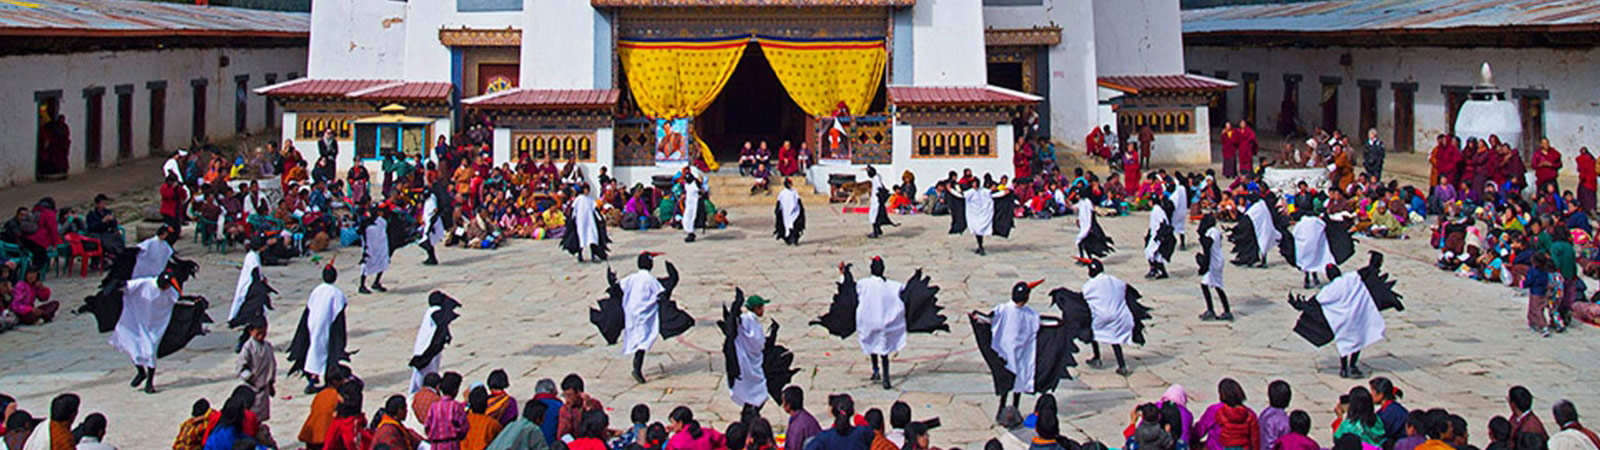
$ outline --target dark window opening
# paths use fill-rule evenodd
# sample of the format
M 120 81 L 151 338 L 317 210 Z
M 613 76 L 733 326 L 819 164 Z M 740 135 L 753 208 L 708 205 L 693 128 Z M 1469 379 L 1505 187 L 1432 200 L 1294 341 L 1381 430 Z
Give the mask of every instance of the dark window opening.
M 234 130 L 239 135 L 248 131 L 248 78 L 242 76 L 236 79 L 235 92 L 235 122 Z
M 149 106 L 149 145 L 151 152 L 164 149 L 166 91 L 165 87 L 157 87 L 150 89 L 151 100 Z
M 133 140 L 133 94 L 131 85 L 127 85 L 125 89 L 119 88 L 117 95 L 117 155 L 119 160 L 127 159 L 132 157 Z
M 85 162 L 87 167 L 97 167 L 101 164 L 102 156 L 103 126 L 103 108 L 104 88 L 85 89 L 85 110 L 84 133 Z
M 206 123 L 206 95 L 207 91 L 206 86 L 205 79 L 196 79 L 191 84 L 193 90 L 192 101 L 192 143 L 196 144 L 207 142 Z

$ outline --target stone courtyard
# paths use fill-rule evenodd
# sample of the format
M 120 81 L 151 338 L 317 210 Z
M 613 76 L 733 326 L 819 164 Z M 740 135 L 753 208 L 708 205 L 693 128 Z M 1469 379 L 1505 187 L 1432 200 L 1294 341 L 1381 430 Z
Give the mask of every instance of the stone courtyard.
M 1087 274 L 1073 263 L 1073 220 L 1021 220 L 1011 239 L 991 239 L 988 257 L 974 256 L 972 237 L 947 235 L 948 217 L 906 216 L 883 239 L 867 240 L 863 215 L 841 213 L 838 205 L 808 204 L 810 225 L 800 247 L 786 247 L 771 237 L 771 206 L 731 208 L 732 228 L 706 232 L 698 242 L 686 245 L 677 231 L 613 231 L 613 268 L 626 275 L 640 250 L 663 251 L 684 276 L 674 298 L 698 320 L 694 329 L 675 339 L 659 342 L 646 361 L 647 384 L 634 384 L 619 346 L 607 346 L 589 321 L 587 311 L 604 292 L 606 264 L 578 264 L 552 241 L 512 241 L 497 251 L 442 249 L 440 266 L 422 267 L 423 251 L 411 245 L 396 254 L 384 294 L 355 295 L 359 248 L 338 249 L 339 284 L 351 297 L 348 312 L 353 371 L 367 382 L 366 411 L 408 386 L 410 350 L 429 290 L 442 289 L 465 303 L 442 367 L 479 383 L 496 367 L 510 372 L 513 396 L 526 401 L 536 380 L 580 372 L 619 428 L 633 403 L 649 403 L 656 421 L 675 405 L 688 405 L 704 423 L 722 429 L 740 411 L 729 399 L 715 321 L 736 287 L 775 301 L 767 315 L 782 325 L 779 341 L 797 353 L 797 384 L 807 390 L 809 406 L 825 424 L 825 394 L 844 391 L 855 396 L 859 412 L 905 400 L 919 419 L 940 416 L 944 425 L 932 432 L 934 446 L 976 448 L 997 435 L 1012 449 L 1026 444 L 992 425 L 996 399 L 964 314 L 1002 302 L 1015 281 L 1045 278 L 1032 306 L 1051 315 L 1044 291 L 1061 285 L 1077 290 Z M 1314 438 L 1327 446 L 1337 396 L 1359 382 L 1338 378 L 1336 351 L 1313 348 L 1290 330 L 1298 314 L 1283 301 L 1287 292 L 1302 292 L 1300 275 L 1275 254 L 1269 269 L 1226 269 L 1236 322 L 1201 322 L 1195 317 L 1203 310 L 1192 256 L 1197 243 L 1190 225 L 1189 247 L 1175 255 L 1171 280 L 1145 281 L 1141 242 L 1147 217 L 1138 214 L 1100 220 L 1120 248 L 1107 261 L 1108 271 L 1136 285 L 1155 309 L 1148 345 L 1128 349 L 1132 376 L 1079 366 L 1055 393 L 1061 402 L 1063 433 L 1079 441 L 1093 438 L 1119 448 L 1132 406 L 1155 399 L 1172 382 L 1188 386 L 1195 414 L 1216 400 L 1215 385 L 1222 376 L 1239 379 L 1256 409 L 1266 405 L 1265 384 L 1276 378 L 1293 383 L 1295 408 L 1312 413 Z M 1595 330 L 1586 324 L 1544 339 L 1524 327 L 1524 299 L 1507 287 L 1458 278 L 1434 268 L 1425 230 L 1414 229 L 1406 240 L 1362 240 L 1346 271 L 1365 263 L 1367 249 L 1385 252 L 1408 310 L 1385 312 L 1389 338 L 1366 351 L 1361 361 L 1370 374 L 1393 378 L 1410 407 L 1446 407 L 1470 420 L 1474 444 L 1485 445 L 1488 418 L 1510 413 L 1503 399 L 1508 386 L 1525 383 L 1536 395 L 1536 411 L 1548 421 L 1550 403 L 1568 397 L 1589 415 L 1600 411 L 1591 374 L 1600 367 Z M 128 450 L 167 447 L 197 397 L 219 404 L 237 382 L 233 376 L 235 333 L 218 324 L 186 349 L 161 361 L 156 396 L 131 391 L 129 359 L 109 346 L 89 317 L 64 315 L 55 323 L 0 333 L 0 391 L 18 397 L 21 408 L 42 415 L 52 395 L 72 390 L 84 397 L 83 413 L 102 411 L 111 419 L 108 441 Z M 874 254 L 887 260 L 889 278 L 903 280 L 921 267 L 937 287 L 953 332 L 910 336 L 907 349 L 895 356 L 895 388 L 886 391 L 869 382 L 870 366 L 853 341 L 833 337 L 806 323 L 827 310 L 840 261 L 856 263 L 858 276 Z M 321 263 L 301 259 L 288 266 L 263 269 L 280 293 L 269 338 L 279 350 L 280 382 L 270 425 L 278 442 L 292 449 L 311 397 L 299 394 L 304 380 L 282 376 L 289 364 L 282 358 Z M 200 277 L 185 289 L 211 298 L 211 317 L 225 320 L 242 252 L 208 253 L 185 235 L 179 254 L 202 261 Z M 52 276 L 47 281 L 65 308 L 76 308 L 100 278 L 87 278 Z M 762 411 L 781 433 L 786 420 L 781 409 L 771 404 Z

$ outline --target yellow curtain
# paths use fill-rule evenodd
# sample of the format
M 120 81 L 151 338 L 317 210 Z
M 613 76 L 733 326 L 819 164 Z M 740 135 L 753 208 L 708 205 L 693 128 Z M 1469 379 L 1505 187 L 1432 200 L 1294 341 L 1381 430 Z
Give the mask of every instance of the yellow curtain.
M 630 88 L 640 108 L 648 117 L 669 119 L 694 117 L 706 109 L 728 81 L 739 61 L 748 42 L 748 36 L 713 40 L 641 41 L 623 40 L 618 43 L 619 56 Z
M 883 78 L 887 56 L 884 38 L 817 40 L 793 40 L 757 37 L 758 43 L 791 98 L 808 114 L 814 116 L 831 116 L 839 102 L 843 102 L 853 114 L 863 114 L 876 96 Z

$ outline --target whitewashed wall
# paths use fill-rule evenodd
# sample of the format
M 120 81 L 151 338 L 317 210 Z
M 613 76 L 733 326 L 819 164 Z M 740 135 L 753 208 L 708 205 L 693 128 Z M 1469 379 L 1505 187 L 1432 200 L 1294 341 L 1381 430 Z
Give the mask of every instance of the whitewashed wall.
M 479 12 L 457 13 L 457 1 L 425 1 L 407 2 L 405 41 L 405 67 L 403 79 L 410 81 L 451 81 L 452 62 L 450 49 L 439 41 L 439 29 L 444 28 L 502 29 L 511 28 L 523 28 L 524 12 Z M 525 60 L 521 65 L 525 68 L 529 65 Z
M 387 0 L 335 0 L 313 2 L 311 18 L 311 31 L 308 74 L 313 78 L 342 79 L 396 79 L 404 67 L 407 49 L 407 20 L 406 9 L 410 3 Z M 443 69 L 448 73 L 449 67 L 447 58 Z M 422 3 L 447 3 L 435 1 Z
M 1392 82 L 1417 82 L 1414 141 L 1418 152 L 1429 151 L 1437 135 L 1446 131 L 1443 85 L 1471 86 L 1478 83 L 1481 63 L 1488 62 L 1492 65 L 1496 84 L 1503 89 L 1526 88 L 1549 90 L 1545 126 L 1552 144 L 1570 158 L 1575 156 L 1579 147 L 1600 144 L 1600 87 L 1594 80 L 1595 69 L 1600 69 L 1600 50 L 1395 48 L 1262 49 L 1197 46 L 1186 48 L 1187 66 L 1209 76 L 1220 70 L 1228 71 L 1230 80 L 1239 81 L 1241 72 L 1260 73 L 1257 101 L 1257 131 L 1274 135 L 1284 89 L 1283 74 L 1301 74 L 1299 113 L 1302 123 L 1315 127 L 1322 123 L 1320 76 L 1342 77 L 1339 93 L 1339 126 L 1347 133 L 1354 134 L 1360 123 L 1358 79 L 1373 79 L 1383 82 L 1377 93 L 1377 123 L 1380 137 L 1392 147 L 1394 118 Z M 1228 118 L 1235 121 L 1243 116 L 1243 81 L 1239 87 L 1228 92 Z M 1339 65 L 1341 54 L 1350 53 L 1352 65 Z
M 610 49 L 596 50 L 595 23 L 598 19 L 597 14 L 587 1 L 557 0 L 526 0 L 522 51 L 521 86 L 545 89 L 590 89 L 603 86 L 609 88 L 610 80 L 595 80 L 595 58 L 600 57 L 609 58 Z
M 1192 125 L 1195 132 L 1187 133 L 1178 133 L 1156 134 L 1150 159 L 1152 164 L 1167 165 L 1205 165 L 1211 162 L 1208 107 L 1196 107 L 1190 109 L 1193 119 Z
M 913 63 L 914 71 L 914 84 L 918 86 L 977 86 L 987 84 L 987 70 L 983 31 L 984 24 L 978 20 L 983 14 L 982 0 L 932 0 L 918 2 L 913 8 L 913 38 L 915 59 Z
M 1094 14 L 1093 0 L 1045 0 L 1041 6 L 990 6 L 983 8 L 985 27 L 1000 29 L 1018 29 L 1039 26 L 1056 25 L 1062 28 L 1062 42 L 1049 50 L 1049 73 L 1040 75 L 1049 77 L 1049 92 L 1045 96 L 1050 105 L 1050 126 L 1052 136 L 1070 147 L 1081 151 L 1082 139 L 1077 138 L 1087 134 L 1088 128 L 1098 123 L 1096 109 L 1096 23 L 1083 19 Z
M 1180 74 L 1184 72 L 1184 58 L 1179 0 L 1093 0 L 1093 13 L 1096 67 L 1100 75 Z
M 86 170 L 86 102 L 82 90 L 91 87 L 102 87 L 101 167 L 118 164 L 117 107 L 116 85 L 133 84 L 132 125 L 132 159 L 151 155 L 149 132 L 151 92 L 147 87 L 149 81 L 166 81 L 164 150 L 188 146 L 192 135 L 193 79 L 206 78 L 206 135 L 214 141 L 235 135 L 235 75 L 249 75 L 249 88 L 264 87 L 266 74 L 275 74 L 280 82 L 290 73 L 305 73 L 306 52 L 304 48 L 280 49 L 188 49 L 11 56 L 0 58 L 0 79 L 6 80 L 0 91 L 0 103 L 11 106 L 0 111 L 0 133 L 11 143 L 0 150 L 0 186 L 34 182 L 36 167 L 37 110 L 33 107 L 35 91 L 61 90 L 61 114 L 65 114 L 71 131 L 70 174 L 78 174 Z M 267 129 L 264 98 L 252 93 L 247 98 L 247 131 L 253 133 Z M 219 67 L 223 56 L 228 57 L 228 67 Z

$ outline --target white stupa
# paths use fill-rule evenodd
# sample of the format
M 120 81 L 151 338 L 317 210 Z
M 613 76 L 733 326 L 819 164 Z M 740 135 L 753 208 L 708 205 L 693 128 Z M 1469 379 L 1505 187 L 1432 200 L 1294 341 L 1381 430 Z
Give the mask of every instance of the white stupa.
M 1491 66 L 1486 61 L 1481 67 L 1481 83 L 1470 92 L 1468 100 L 1463 104 L 1456 117 L 1455 132 L 1464 143 L 1471 138 L 1486 140 L 1491 136 L 1497 136 L 1501 142 L 1507 143 L 1515 148 L 1521 146 L 1522 126 L 1518 107 L 1512 102 L 1507 100 L 1506 92 L 1494 86 Z M 1521 149 L 1526 153 L 1527 149 Z

